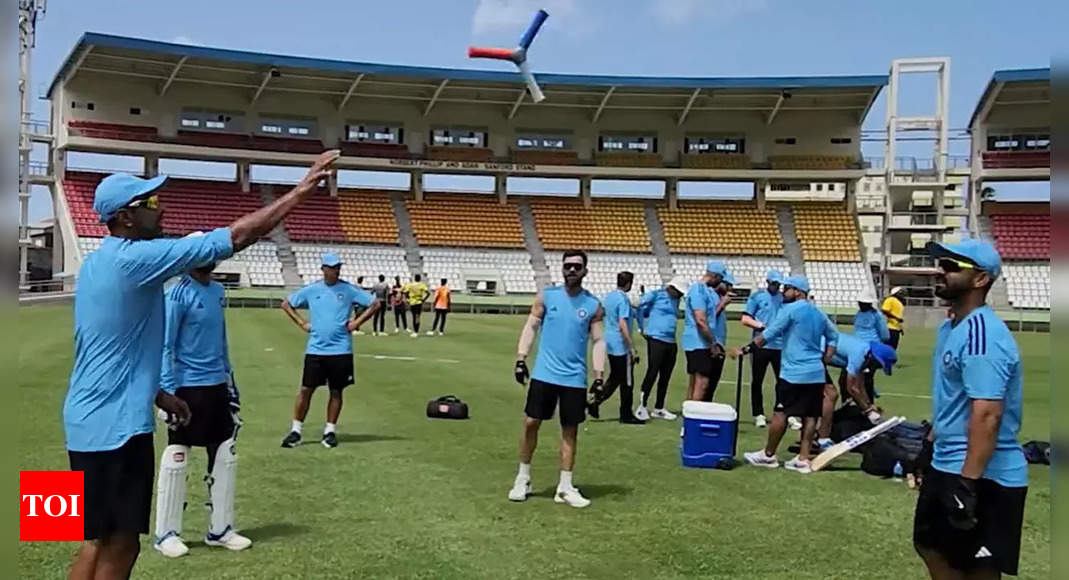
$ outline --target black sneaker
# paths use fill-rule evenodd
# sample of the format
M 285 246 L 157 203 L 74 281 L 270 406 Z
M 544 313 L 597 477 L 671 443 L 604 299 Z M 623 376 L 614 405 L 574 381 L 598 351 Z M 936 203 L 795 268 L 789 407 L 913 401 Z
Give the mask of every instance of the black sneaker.
M 337 447 L 338 443 L 336 433 L 331 432 L 329 433 L 325 433 L 321 442 L 323 446 L 329 448 L 333 448 Z
M 302 442 L 301 434 L 296 431 L 291 431 L 283 440 L 280 447 L 286 448 L 290 448 L 298 446 Z
M 620 423 L 623 424 L 642 425 L 646 424 L 646 421 L 637 418 L 632 415 L 626 416 L 621 416 L 619 420 Z
M 595 419 L 600 419 L 600 414 L 599 405 L 594 403 L 589 403 L 588 401 L 587 408 L 587 414 Z

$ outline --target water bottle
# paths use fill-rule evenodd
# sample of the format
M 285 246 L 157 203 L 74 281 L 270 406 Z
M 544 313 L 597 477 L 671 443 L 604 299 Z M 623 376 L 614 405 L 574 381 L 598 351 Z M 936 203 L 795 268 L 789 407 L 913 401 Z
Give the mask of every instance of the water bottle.
M 893 468 L 893 476 L 896 480 L 900 480 L 903 476 L 903 469 L 902 465 L 900 461 L 896 461 L 896 462 Z

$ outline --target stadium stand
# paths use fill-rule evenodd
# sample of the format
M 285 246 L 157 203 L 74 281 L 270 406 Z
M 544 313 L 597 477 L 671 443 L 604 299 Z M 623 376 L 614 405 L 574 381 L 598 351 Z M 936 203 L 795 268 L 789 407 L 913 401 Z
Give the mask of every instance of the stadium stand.
M 806 261 L 806 271 L 811 287 L 811 295 L 817 303 L 823 307 L 829 307 L 856 308 L 858 295 L 864 290 L 873 291 L 873 283 L 871 274 L 867 265 L 860 262 L 854 262 Z
M 526 251 L 510 250 L 476 250 L 452 248 L 422 248 L 420 253 L 423 259 L 423 266 L 431 283 L 437 285 L 441 278 L 447 278 L 453 288 L 459 288 L 469 279 L 475 278 L 482 280 L 489 278 L 499 277 L 507 293 L 535 293 L 536 287 L 530 255 Z
M 399 274 L 404 282 L 411 277 L 406 263 L 404 249 L 397 246 L 330 244 L 293 244 L 292 248 L 297 261 L 298 273 L 306 285 L 322 279 L 321 267 L 323 254 L 327 252 L 336 253 L 343 261 L 341 277 L 354 284 L 359 276 L 365 276 L 364 286 L 371 287 L 379 274 L 386 275 L 389 280 Z
M 730 154 L 683 154 L 681 164 L 683 168 L 710 169 L 751 169 L 751 162 L 748 156 L 744 155 Z
M 68 124 L 69 133 L 73 136 L 81 136 L 93 138 L 151 142 L 156 142 L 161 140 L 155 127 L 100 122 L 80 120 L 71 120 Z
M 1006 263 L 1003 270 L 1006 281 L 1009 301 L 1012 306 L 1019 308 L 1028 308 L 1049 309 L 1051 288 L 1050 279 L 1051 266 L 1049 262 L 1045 263 Z
M 1036 215 L 1012 214 L 991 214 L 990 217 L 993 235 L 997 248 L 1004 259 L 1013 260 L 1050 260 L 1050 215 Z
M 821 203 L 798 203 L 792 204 L 796 233 L 802 248 L 803 259 L 807 261 L 856 262 L 861 261 L 858 227 L 854 217 L 839 203 Z
M 406 145 L 397 144 L 371 143 L 359 142 L 343 142 L 341 148 L 343 155 L 350 156 L 387 158 L 407 158 L 412 157 Z
M 656 257 L 651 254 L 635 254 L 588 252 L 588 274 L 584 282 L 584 287 L 601 299 L 607 294 L 616 289 L 616 277 L 619 272 L 625 270 L 634 273 L 635 277 L 631 294 L 637 298 L 640 285 L 644 285 L 649 290 L 660 287 L 664 283 L 659 275 Z M 561 267 L 563 251 L 546 252 L 545 258 L 548 266 L 552 282 L 557 285 L 563 284 L 563 276 Z
M 372 190 L 340 190 L 338 197 L 338 219 L 348 241 L 352 242 L 382 244 L 398 244 L 398 227 L 388 192 Z
M 292 241 L 317 241 L 344 242 L 348 239 L 341 225 L 338 198 L 332 197 L 324 190 L 317 193 L 293 210 L 284 221 L 284 225 Z
M 264 286 L 281 287 L 285 285 L 282 269 L 282 265 L 278 257 L 276 243 L 262 240 L 234 255 L 229 261 L 240 263 L 246 266 L 250 286 Z
M 597 152 L 595 155 L 595 161 L 596 165 L 604 166 L 623 167 L 663 167 L 663 159 L 659 153 L 616 152 Z
M 426 152 L 427 158 L 432 160 L 453 161 L 485 162 L 489 162 L 494 160 L 492 149 L 487 148 L 465 147 L 439 146 L 428 146 Z
M 99 222 L 99 216 L 92 208 L 95 187 L 104 176 L 104 174 L 68 171 L 63 182 L 63 189 L 66 200 L 75 228 L 75 235 L 81 238 L 92 237 L 97 238 L 107 236 L 108 232 L 107 227 Z
M 580 249 L 625 252 L 650 252 L 649 232 L 645 220 L 643 203 L 623 200 L 594 200 L 589 208 L 584 208 L 579 200 L 530 197 L 530 201 L 539 237 L 545 249 L 552 250 Z
M 738 282 L 737 288 L 753 290 L 763 288 L 767 285 L 765 279 L 768 270 L 777 269 L 786 276 L 790 273 L 788 261 L 782 258 L 762 257 L 732 256 L 727 257 L 691 254 L 673 254 L 671 258 L 674 272 L 691 280 L 696 279 L 703 274 L 708 260 L 713 256 L 722 259 Z
M 322 142 L 316 139 L 281 137 L 276 137 L 231 133 L 211 132 L 180 130 L 175 141 L 180 144 L 213 147 L 265 150 L 295 153 L 304 153 L 317 154 L 322 152 L 325 148 Z
M 556 151 L 511 149 L 510 155 L 513 162 L 518 163 L 556 165 L 579 165 L 578 153 L 575 151 Z
M 1050 151 L 987 151 L 982 153 L 982 161 L 984 169 L 1029 168 L 1039 168 L 1050 167 Z
M 500 204 L 495 196 L 455 194 L 427 194 L 422 202 L 407 198 L 405 203 L 417 241 L 422 245 L 497 248 L 524 248 L 524 238 L 515 203 Z
M 858 166 L 857 159 L 847 156 L 790 155 L 782 155 L 778 156 L 769 156 L 768 160 L 773 170 L 804 170 L 808 169 L 821 170 L 850 169 Z
M 783 256 L 783 244 L 776 221 L 775 213 L 772 209 L 760 210 L 753 204 L 732 202 L 687 202 L 680 204 L 677 210 L 671 210 L 665 206 L 658 207 L 658 216 L 663 226 L 666 244 L 673 253 L 696 253 L 722 255 L 750 255 Z

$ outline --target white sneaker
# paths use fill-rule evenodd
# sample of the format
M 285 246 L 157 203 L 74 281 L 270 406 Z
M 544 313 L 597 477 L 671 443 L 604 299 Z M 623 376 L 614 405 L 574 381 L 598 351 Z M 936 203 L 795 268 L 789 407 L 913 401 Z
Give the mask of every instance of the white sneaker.
M 789 427 L 793 430 L 801 430 L 802 426 L 802 421 L 797 417 L 789 417 L 788 420 Z
M 162 541 L 154 542 L 153 548 L 164 556 L 171 558 L 177 558 L 187 554 L 189 550 L 188 548 L 178 535 L 167 535 Z
M 777 458 L 775 455 L 771 456 L 766 455 L 764 449 L 753 452 L 744 453 L 744 457 L 749 464 L 754 466 L 770 468 L 779 468 L 779 463 Z
M 795 471 L 804 474 L 811 473 L 810 463 L 808 460 L 804 461 L 797 456 L 784 464 L 784 467 L 789 470 Z
M 570 489 L 564 489 L 558 488 L 554 498 L 555 503 L 565 503 L 572 507 L 581 508 L 589 506 L 591 501 L 581 495 L 578 489 L 574 487 Z
M 818 447 L 823 451 L 828 449 L 835 444 L 833 440 L 829 438 L 820 438 L 817 442 Z
M 360 336 L 364 335 L 365 334 L 364 331 L 360 330 L 358 330 L 353 333 L 354 334 Z
M 759 415 L 754 418 L 755 427 L 760 428 L 765 428 L 767 425 L 766 417 L 763 415 Z
M 250 539 L 239 534 L 232 529 L 229 529 L 220 537 L 213 539 L 211 534 L 206 535 L 205 540 L 205 544 L 209 546 L 223 547 L 233 551 L 240 551 L 249 548 L 253 542 Z
M 641 405 L 635 409 L 634 414 L 635 418 L 645 421 L 648 421 L 650 418 L 650 414 L 646 407 Z
M 654 409 L 650 414 L 651 417 L 671 421 L 675 420 L 677 417 L 677 415 L 665 409 Z
M 510 501 L 519 502 L 525 501 L 532 491 L 530 480 L 517 477 L 513 485 L 508 494 L 508 498 Z
M 435 332 L 433 331 L 427 331 L 426 334 L 428 336 L 434 336 L 435 334 Z
M 399 333 L 400 329 L 399 328 L 395 328 L 394 333 L 395 334 Z
M 418 338 L 418 333 L 414 332 L 414 331 L 410 333 L 410 337 L 413 338 Z
M 437 336 L 441 337 L 442 335 L 443 337 L 444 333 L 443 331 L 439 331 L 438 333 L 437 331 Z

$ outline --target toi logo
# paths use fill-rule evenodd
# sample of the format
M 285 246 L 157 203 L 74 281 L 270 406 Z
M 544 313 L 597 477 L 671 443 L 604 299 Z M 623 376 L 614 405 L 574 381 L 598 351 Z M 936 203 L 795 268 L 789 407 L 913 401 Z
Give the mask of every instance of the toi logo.
M 84 484 L 83 471 L 20 471 L 20 541 L 82 541 L 84 533 Z

